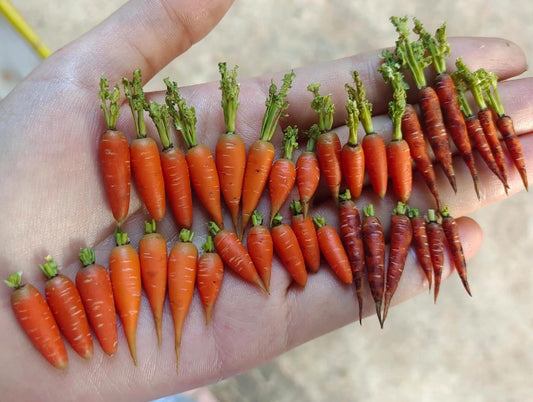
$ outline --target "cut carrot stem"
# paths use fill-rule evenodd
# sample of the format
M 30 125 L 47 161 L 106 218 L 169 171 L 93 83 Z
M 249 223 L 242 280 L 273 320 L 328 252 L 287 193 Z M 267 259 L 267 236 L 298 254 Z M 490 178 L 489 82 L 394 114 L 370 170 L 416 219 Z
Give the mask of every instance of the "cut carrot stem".
M 315 273 L 320 269 L 321 257 L 315 225 L 309 215 L 304 216 L 302 201 L 293 200 L 290 204 L 291 216 L 291 227 L 296 236 L 299 245 L 303 255 L 306 267 L 310 271 Z
M 211 319 L 213 309 L 221 287 L 223 276 L 223 262 L 218 254 L 216 253 L 212 236 L 208 235 L 205 242 L 202 246 L 203 253 L 198 260 L 197 285 L 204 309 L 206 317 L 206 325 L 208 325 Z
M 269 293 L 273 254 L 273 242 L 271 234 L 267 227 L 263 225 L 263 216 L 256 209 L 251 216 L 252 226 L 247 235 L 247 249 L 256 269 L 264 284 L 267 291 Z

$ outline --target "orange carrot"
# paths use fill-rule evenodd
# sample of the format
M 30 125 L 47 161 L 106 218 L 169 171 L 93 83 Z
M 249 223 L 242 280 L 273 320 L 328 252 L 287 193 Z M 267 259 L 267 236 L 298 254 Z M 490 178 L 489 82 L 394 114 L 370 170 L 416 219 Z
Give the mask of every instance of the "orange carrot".
M 140 264 L 142 284 L 151 308 L 158 340 L 158 344 L 161 345 L 162 337 L 162 318 L 163 308 L 166 296 L 167 284 L 167 246 L 166 241 L 162 235 L 156 232 L 156 223 L 153 219 L 151 222 L 145 222 L 145 234 L 139 242 L 138 249 Z
M 203 252 L 198 261 L 197 282 L 197 286 L 206 316 L 206 325 L 208 325 L 212 315 L 212 311 L 221 287 L 223 276 L 223 263 L 219 255 L 215 252 L 213 240 L 212 236 L 208 235 L 205 242 L 202 246 Z
M 179 228 L 185 228 L 190 229 L 193 221 L 193 211 L 192 196 L 188 166 L 182 151 L 174 146 L 171 138 L 169 118 L 169 111 L 166 105 L 150 101 L 149 106 L 149 113 L 157 129 L 162 146 L 160 153 L 161 166 L 163 174 L 166 194 L 175 220 Z
M 185 99 L 181 97 L 177 84 L 166 78 L 164 81 L 167 87 L 166 100 L 169 112 L 173 119 L 174 126 L 182 135 L 188 149 L 185 156 L 189 168 L 189 172 L 192 185 L 200 201 L 207 211 L 211 218 L 216 222 L 219 227 L 223 227 L 223 221 L 220 196 L 220 184 L 213 153 L 206 145 L 197 143 L 196 126 L 197 121 L 194 107 L 187 106 Z
M 320 177 L 320 171 L 318 159 L 314 150 L 315 149 L 316 139 L 319 133 L 318 125 L 313 126 L 305 133 L 308 139 L 306 151 L 301 153 L 298 158 L 296 164 L 296 180 L 300 201 L 302 204 L 303 215 L 305 219 L 308 215 L 309 206 L 312 198 L 315 193 L 319 183 Z
M 140 264 L 139 257 L 136 250 L 131 245 L 127 233 L 117 228 L 115 231 L 116 247 L 112 248 L 109 258 L 109 265 L 110 277 L 113 290 L 114 298 L 118 314 L 124 328 L 124 332 L 134 364 L 137 365 L 136 344 L 136 334 L 142 291 Z
M 444 263 L 444 247 L 445 237 L 442 226 L 438 221 L 435 210 L 429 209 L 427 213 L 426 222 L 426 227 L 430 252 L 433 267 L 434 279 L 434 302 L 436 303 L 439 293 L 443 267 Z
M 168 290 L 170 310 L 173 318 L 175 337 L 176 371 L 178 372 L 179 368 L 180 352 L 183 326 L 193 296 L 198 265 L 198 251 L 196 247 L 192 242 L 194 233 L 187 229 L 181 229 L 179 236 L 179 240 L 172 248 L 169 254 L 168 263 Z
M 72 280 L 66 276 L 58 273 L 57 265 L 49 254 L 45 259 L 45 263 L 38 266 L 46 277 L 45 293 L 46 299 L 49 306 L 60 330 L 74 350 L 82 357 L 86 359 L 92 358 L 93 354 L 93 347 L 92 338 L 88 321 L 79 292 Z
M 270 216 L 270 222 L 272 222 L 273 217 L 277 214 L 285 202 L 294 186 L 296 175 L 296 167 L 292 159 L 293 152 L 298 146 L 298 128 L 289 126 L 284 131 L 283 147 L 284 151 L 283 157 L 275 161 L 270 172 L 268 185 L 271 209 Z
M 267 292 L 269 291 L 273 256 L 273 243 L 271 233 L 263 224 L 263 217 L 256 209 L 251 216 L 252 223 L 252 227 L 249 231 L 247 237 L 247 249 L 257 271 L 266 288 Z
M 99 264 L 95 264 L 95 254 L 92 249 L 87 248 L 80 250 L 79 258 L 84 267 L 76 273 L 76 285 L 80 294 L 89 322 L 104 352 L 109 355 L 113 355 L 117 351 L 118 343 L 116 317 L 115 303 L 110 279 L 106 268 Z
M 321 258 L 317 235 L 315 226 L 312 220 L 309 216 L 304 216 L 302 202 L 293 200 L 290 204 L 290 208 L 292 217 L 291 222 L 291 227 L 296 236 L 299 245 L 303 255 L 306 267 L 310 271 L 315 273 L 320 269 Z
M 244 143 L 241 136 L 235 132 L 236 115 L 239 104 L 238 99 L 240 87 L 236 80 L 236 75 L 237 65 L 232 70 L 228 70 L 225 63 L 219 63 L 219 70 L 221 75 L 220 86 L 222 93 L 222 106 L 224 113 L 224 117 L 226 132 L 222 134 L 217 142 L 215 153 L 216 157 L 216 164 L 219 177 L 221 192 L 226 205 L 230 212 L 235 231 L 238 231 L 238 227 L 239 211 L 246 160 L 246 152 Z
M 391 300 L 396 290 L 404 270 L 405 264 L 413 236 L 413 231 L 409 217 L 407 215 L 407 207 L 403 202 L 399 202 L 394 210 L 391 218 L 390 237 L 390 245 L 384 301 L 383 322 L 384 324 L 387 315 Z
M 325 218 L 317 215 L 313 219 L 313 221 L 317 227 L 317 236 L 321 252 L 330 266 L 337 276 L 343 282 L 349 284 L 353 283 L 353 275 L 350 263 L 340 237 L 336 230 L 331 226 L 327 225 Z
M 214 238 L 215 249 L 225 264 L 246 281 L 257 286 L 261 289 L 268 293 L 264 284 L 259 275 L 249 254 L 237 236 L 228 230 L 219 228 L 213 221 L 208 223 L 208 229 L 210 233 Z
M 426 223 L 423 217 L 419 215 L 419 210 L 415 208 L 409 208 L 408 214 L 411 220 L 411 224 L 413 231 L 413 238 L 412 240 L 414 249 L 428 283 L 429 290 L 431 290 L 433 271 L 433 264 L 431 258 L 426 227 Z
M 284 223 L 281 215 L 278 214 L 274 217 L 272 229 L 272 236 L 274 248 L 282 264 L 295 282 L 302 287 L 306 285 L 307 279 L 307 272 L 305 268 L 305 261 L 301 250 L 299 246 L 298 241 L 294 232 L 290 226 Z
M 281 88 L 278 93 L 276 85 L 272 82 L 269 89 L 269 96 L 266 101 L 266 108 L 262 123 L 261 131 L 259 139 L 253 143 L 248 152 L 242 192 L 242 214 L 241 229 L 238 238 L 242 238 L 246 227 L 253 212 L 257 206 L 266 184 L 275 154 L 274 147 L 270 142 L 280 119 L 290 104 L 285 100 L 295 74 L 292 72 L 285 74 Z
M 11 294 L 11 303 L 12 309 L 17 320 L 29 339 L 39 352 L 55 367 L 59 369 L 65 369 L 68 365 L 68 356 L 60 333 L 51 311 L 45 299 L 33 285 L 29 284 L 22 284 L 21 277 L 23 272 L 19 271 L 10 275 L 4 281 L 13 291 Z
M 359 311 L 359 319 L 361 325 L 362 323 L 363 293 L 363 279 L 365 264 L 364 255 L 364 251 L 360 213 L 351 197 L 350 191 L 348 189 L 339 196 L 339 221 L 341 237 L 350 263 L 354 279 L 356 293 L 358 301 Z
M 381 327 L 382 326 L 381 309 L 385 284 L 385 244 L 383 227 L 380 221 L 375 215 L 373 205 L 369 204 L 362 208 L 364 216 L 362 227 L 364 250 L 369 286 L 375 303 L 377 316 Z
M 147 136 L 146 127 L 144 117 L 144 111 L 147 106 L 142 85 L 141 71 L 138 69 L 133 72 L 133 81 L 123 78 L 124 92 L 129 101 L 130 108 L 132 113 L 135 125 L 137 138 L 130 144 L 131 166 L 136 185 L 141 199 L 152 217 L 158 221 L 164 218 L 166 208 L 165 189 L 163 174 L 160 160 L 159 151 L 155 140 Z
M 118 102 L 120 98 L 120 92 L 117 84 L 111 92 L 108 87 L 110 85 L 104 75 L 100 80 L 100 89 L 99 96 L 101 100 L 101 107 L 104 113 L 107 129 L 100 137 L 98 147 L 98 155 L 108 202 L 115 220 L 120 223 L 127 217 L 129 208 L 131 180 L 130 157 L 130 151 L 128 141 L 122 132 L 116 130 L 116 122 L 119 116 L 119 107 Z

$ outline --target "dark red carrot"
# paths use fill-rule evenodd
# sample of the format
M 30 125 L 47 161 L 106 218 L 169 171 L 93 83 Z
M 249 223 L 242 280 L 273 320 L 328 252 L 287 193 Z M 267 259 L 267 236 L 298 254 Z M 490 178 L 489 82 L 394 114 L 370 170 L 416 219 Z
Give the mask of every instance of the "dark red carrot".
M 390 247 L 387 271 L 386 285 L 384 299 L 383 323 L 385 322 L 390 304 L 392 298 L 396 290 L 404 270 L 405 264 L 413 236 L 413 231 L 409 217 L 407 215 L 407 207 L 403 202 L 399 202 L 394 210 L 391 218 L 390 235 Z
M 444 255 L 445 235 L 441 224 L 438 222 L 435 210 L 429 209 L 427 213 L 426 222 L 426 227 L 431 258 L 433 266 L 434 280 L 434 302 L 436 303 L 438 297 L 444 263 Z
M 320 171 L 318 159 L 315 152 L 315 147 L 316 139 L 319 133 L 318 126 L 314 125 L 305 133 L 308 138 L 306 149 L 306 151 L 301 153 L 297 159 L 296 166 L 296 183 L 298 190 L 300 200 L 302 204 L 303 214 L 305 219 L 308 215 L 309 206 L 312 198 L 315 193 L 319 183 L 320 177 Z
M 269 293 L 273 256 L 273 242 L 271 234 L 268 228 L 263 225 L 263 216 L 257 210 L 251 215 L 252 226 L 248 232 L 247 237 L 247 249 L 256 269 L 264 284 L 267 291 Z
M 370 204 L 363 207 L 363 211 L 364 217 L 362 227 L 365 260 L 369 285 L 375 304 L 378 319 L 381 327 L 383 326 L 382 321 L 381 309 L 385 285 L 385 243 L 383 227 L 380 221 L 375 215 L 373 205 Z
M 429 291 L 431 291 L 433 272 L 433 265 L 430 252 L 426 227 L 425 218 L 419 215 L 419 210 L 415 208 L 409 208 L 408 214 L 411 220 L 411 224 L 413 231 L 413 236 L 412 243 L 419 263 L 423 271 L 428 282 Z
M 341 238 L 343 242 L 351 267 L 354 279 L 356 293 L 359 309 L 359 320 L 362 325 L 363 292 L 363 281 L 365 264 L 361 220 L 359 211 L 352 199 L 350 191 L 348 189 L 339 196 L 339 204 L 338 208 L 339 214 L 339 222 Z
M 317 272 L 320 267 L 321 259 L 320 252 L 315 225 L 309 215 L 304 217 L 302 203 L 299 201 L 293 200 L 290 204 L 291 216 L 291 226 L 296 236 L 305 261 L 305 264 L 308 270 L 312 272 Z

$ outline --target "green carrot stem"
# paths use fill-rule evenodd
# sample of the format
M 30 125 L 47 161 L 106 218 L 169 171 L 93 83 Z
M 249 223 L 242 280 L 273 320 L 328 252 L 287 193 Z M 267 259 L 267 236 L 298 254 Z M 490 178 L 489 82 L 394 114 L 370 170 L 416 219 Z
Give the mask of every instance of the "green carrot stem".
M 449 206 L 445 206 L 442 210 L 441 208 L 440 215 L 444 218 L 452 216 L 450 214 Z
M 216 236 L 221 230 L 215 222 L 211 221 L 209 221 L 207 225 L 208 231 L 212 236 Z
M 170 130 L 170 126 L 169 119 L 170 115 L 167 106 L 164 104 L 160 104 L 154 101 L 150 101 L 147 109 L 152 120 L 156 128 L 161 142 L 164 150 L 169 149 L 173 147 Z
M 103 111 L 106 124 L 109 130 L 116 130 L 116 122 L 118 118 L 120 113 L 120 109 L 118 103 L 120 98 L 120 94 L 119 85 L 114 85 L 113 90 L 109 90 L 109 83 L 106 77 L 103 74 L 100 79 L 100 86 L 99 97 L 101 101 L 101 105 L 100 106 Z
M 136 131 L 137 138 L 145 138 L 147 135 L 146 127 L 144 117 L 144 112 L 146 108 L 146 104 L 145 95 L 142 86 L 142 74 L 140 69 L 136 69 L 133 73 L 133 77 L 131 81 L 126 78 L 122 79 L 125 95 L 128 100 L 130 108 L 132 113 Z
M 358 143 L 357 135 L 359 123 L 359 111 L 357 101 L 357 91 L 353 87 L 348 84 L 345 84 L 345 88 L 348 94 L 348 98 L 346 106 L 346 109 L 348 117 L 346 123 L 349 129 L 349 133 L 348 142 L 351 146 L 356 146 Z
M 331 94 L 324 96 L 319 94 L 320 83 L 315 83 L 313 84 L 309 84 L 307 88 L 314 96 L 313 100 L 311 104 L 312 109 L 317 113 L 318 117 L 318 125 L 321 132 L 326 132 L 331 131 L 333 124 L 333 120 L 335 107 L 331 99 Z
M 358 72 L 354 70 L 352 73 L 352 76 L 356 86 L 356 91 L 355 95 L 359 112 L 359 117 L 364 129 L 366 134 L 374 133 L 372 118 L 372 105 L 366 97 L 366 90 Z
M 145 224 L 145 234 L 151 234 L 156 233 L 156 223 L 155 219 L 150 220 L 152 221 L 145 221 L 144 226 Z
M 56 263 L 51 255 L 49 255 L 44 258 L 45 259 L 45 263 L 43 264 L 39 264 L 39 267 L 44 274 L 47 279 L 51 279 L 58 275 L 58 270 L 57 263 Z
M 210 235 L 209 234 L 206 238 L 206 240 L 202 245 L 201 247 L 205 254 L 206 253 L 213 253 L 215 249 L 214 244 L 213 237 Z
M 419 210 L 416 208 L 408 208 L 408 215 L 410 219 L 415 218 L 419 216 Z
M 263 216 L 259 211 L 255 210 L 254 211 L 251 216 L 252 227 L 253 226 L 258 226 L 262 225 L 263 221 Z
M 172 118 L 175 129 L 181 133 L 188 149 L 192 148 L 197 145 L 196 126 L 197 120 L 195 110 L 195 108 L 187 106 L 186 100 L 180 95 L 177 83 L 169 80 L 169 78 L 165 78 L 164 82 L 167 88 L 165 99 L 169 113 Z
M 240 84 L 236 81 L 238 65 L 229 71 L 225 62 L 222 62 L 218 64 L 221 77 L 220 84 L 220 88 L 222 92 L 222 98 L 221 102 L 224 114 L 225 128 L 227 133 L 235 133 L 235 126 L 237 110 L 240 104 L 238 100 L 240 89 Z
M 466 96 L 466 84 L 460 75 L 458 71 L 454 71 L 451 75 L 455 85 L 458 102 L 461 110 L 466 118 L 470 118 L 474 116 L 473 112 L 470 106 Z
M 485 93 L 487 101 L 494 110 L 499 117 L 504 116 L 505 114 L 503 104 L 500 97 L 497 89 L 498 81 L 498 77 L 493 73 L 485 70 L 481 68 L 474 73 L 480 78 L 481 82 L 481 86 Z
M 344 193 L 339 194 L 339 201 L 348 201 L 352 199 L 350 190 L 348 189 L 346 189 Z
M 310 129 L 305 132 L 305 134 L 308 139 L 308 141 L 306 147 L 306 151 L 309 152 L 314 152 L 317 138 L 320 133 L 320 129 L 318 125 L 317 124 L 313 124 L 310 128 Z
M 428 223 L 437 222 L 437 215 L 435 210 L 433 209 L 428 209 L 427 214 L 427 218 L 426 220 Z
M 373 205 L 374 204 L 369 204 L 365 206 L 363 206 L 363 213 L 365 217 L 371 217 L 375 216 L 375 211 Z
M 4 281 L 5 284 L 11 288 L 16 289 L 18 289 L 22 287 L 22 271 L 18 271 L 9 275 Z
M 283 146 L 284 154 L 283 156 L 285 159 L 292 160 L 294 150 L 298 148 L 298 128 L 296 127 L 289 126 L 284 130 Z
M 395 215 L 406 215 L 408 211 L 408 205 L 402 202 L 398 202 L 396 207 L 394 208 L 393 213 Z
M 284 76 L 282 85 L 278 93 L 277 87 L 272 80 L 269 89 L 269 95 L 265 103 L 266 108 L 262 123 L 260 135 L 260 140 L 265 141 L 271 141 L 280 118 L 288 115 L 283 112 L 288 109 L 289 104 L 286 100 L 289 88 L 291 88 L 292 82 L 295 76 L 294 72 L 291 72 L 284 75 Z
M 400 66 L 389 51 L 385 51 L 382 53 L 384 61 L 378 70 L 382 75 L 385 82 L 391 84 L 393 88 L 393 99 L 388 106 L 388 112 L 393 124 L 393 137 L 392 139 L 397 141 L 403 138 L 401 129 L 402 119 L 406 106 L 406 90 L 408 86 L 405 81 L 403 75 L 399 70 Z
M 182 242 L 192 242 L 192 241 L 194 237 L 194 232 L 193 232 L 188 229 L 182 228 L 179 234 L 179 241 Z
M 114 235 L 115 237 L 116 245 L 119 246 L 125 245 L 130 243 L 130 238 L 129 240 L 128 234 L 121 229 L 116 227 Z
M 419 37 L 424 47 L 430 54 L 434 67 L 437 74 L 442 74 L 446 72 L 446 58 L 450 53 L 450 46 L 446 39 L 446 26 L 445 22 L 437 29 L 434 37 L 431 36 L 424 28 L 420 20 L 414 18 L 414 22 L 415 26 L 413 30 Z
M 292 215 L 295 216 L 304 214 L 303 213 L 303 208 L 302 204 L 300 200 L 292 200 L 290 203 L 289 207 Z
M 458 58 L 456 61 L 457 72 L 460 77 L 465 81 L 471 92 L 478 106 L 482 110 L 487 109 L 487 105 L 483 96 L 483 92 L 481 86 L 481 82 L 480 77 L 469 70 L 462 60 L 462 58 Z
M 324 217 L 317 215 L 312 218 L 312 219 L 315 225 L 319 228 L 326 226 L 326 220 Z
M 78 256 L 84 267 L 91 265 L 95 263 L 95 253 L 93 249 L 89 248 L 84 248 L 80 251 Z
M 283 218 L 281 214 L 278 213 L 272 218 L 271 227 L 275 227 L 281 225 L 283 221 Z

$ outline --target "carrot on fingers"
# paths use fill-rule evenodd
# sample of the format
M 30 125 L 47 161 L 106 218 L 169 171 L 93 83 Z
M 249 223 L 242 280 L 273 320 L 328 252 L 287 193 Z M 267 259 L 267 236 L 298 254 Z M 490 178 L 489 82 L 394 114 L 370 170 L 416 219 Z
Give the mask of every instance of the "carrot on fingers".
M 320 169 L 318 160 L 315 151 L 316 140 L 319 134 L 319 130 L 317 125 L 313 125 L 309 130 L 305 132 L 308 139 L 306 149 L 306 151 L 302 152 L 297 159 L 296 166 L 296 184 L 298 189 L 299 197 L 302 206 L 302 210 L 304 218 L 308 217 L 308 212 L 311 200 L 318 186 L 320 178 Z
M 438 297 L 444 263 L 444 253 L 445 235 L 442 226 L 438 221 L 438 217 L 434 209 L 430 209 L 427 211 L 426 222 L 426 228 L 431 259 L 432 260 L 434 279 L 434 302 L 436 303 Z
M 155 140 L 147 136 L 144 114 L 147 105 L 142 85 L 141 71 L 138 69 L 133 72 L 133 77 L 131 81 L 123 77 L 123 83 L 124 91 L 129 103 L 136 129 L 136 139 L 130 144 L 131 166 L 136 185 L 141 199 L 152 217 L 158 221 L 164 218 L 166 207 L 165 188 L 163 175 L 158 148 Z
M 18 322 L 31 342 L 46 360 L 55 367 L 59 369 L 66 369 L 68 365 L 68 355 L 59 330 L 49 306 L 44 298 L 38 290 L 31 283 L 23 284 L 21 278 L 23 272 L 19 271 L 10 275 L 4 281 L 6 285 L 13 289 L 10 297 L 12 310 Z
M 237 65 L 231 70 L 227 69 L 226 63 L 219 63 L 219 71 L 221 75 L 220 83 L 220 87 L 222 94 L 222 106 L 224 114 L 225 128 L 226 132 L 221 135 L 217 142 L 215 152 L 216 165 L 219 177 L 221 193 L 230 212 L 235 231 L 238 231 L 238 223 L 242 190 L 246 160 L 246 152 L 244 143 L 241 136 L 236 131 L 235 126 L 237 110 L 240 104 L 238 98 L 240 90 L 240 86 L 236 80 L 237 72 Z
M 108 80 L 103 75 L 100 80 L 100 87 L 99 96 L 101 100 L 101 108 L 104 113 L 107 129 L 100 137 L 98 145 L 98 156 L 103 178 L 106 194 L 113 216 L 118 223 L 122 222 L 126 218 L 128 214 L 130 199 L 131 177 L 130 154 L 130 150 L 128 141 L 122 132 L 116 129 L 116 122 L 119 116 L 119 107 L 118 102 L 120 98 L 120 91 L 117 84 L 110 92 Z
M 110 276 L 117 312 L 124 328 L 124 332 L 134 364 L 137 365 L 136 342 L 136 333 L 140 307 L 142 289 L 140 263 L 137 251 L 130 245 L 130 241 L 127 233 L 118 228 L 115 231 L 116 246 L 112 249 L 109 258 L 109 266 Z
M 263 216 L 256 209 L 251 216 L 252 226 L 248 232 L 246 241 L 247 245 L 247 249 L 257 271 L 266 288 L 267 292 L 269 292 L 273 256 L 273 242 L 271 234 L 268 228 L 263 225 Z
M 197 282 L 198 291 L 203 305 L 206 317 L 206 325 L 208 325 L 211 319 L 212 311 L 221 287 L 223 276 L 223 262 L 218 254 L 216 253 L 212 236 L 208 235 L 202 247 L 203 253 L 198 259 Z
M 292 84 L 295 75 L 292 71 L 284 75 L 282 87 L 278 90 L 272 80 L 269 90 L 269 95 L 266 101 L 266 109 L 263 118 L 259 140 L 255 141 L 251 146 L 248 152 L 242 192 L 242 214 L 241 229 L 238 238 L 242 238 L 247 225 L 253 212 L 256 208 L 267 182 L 274 158 L 275 154 L 274 146 L 271 142 L 272 137 L 278 124 L 280 118 L 284 116 L 289 104 L 286 100 L 288 91 Z
M 315 225 L 309 215 L 304 216 L 302 201 L 293 200 L 290 204 L 291 218 L 291 227 L 296 236 L 299 245 L 303 255 L 306 267 L 310 272 L 316 272 L 320 269 L 321 257 Z
M 430 252 L 426 227 L 426 223 L 424 217 L 420 216 L 418 208 L 409 208 L 408 215 L 410 219 L 413 232 L 413 236 L 412 243 L 419 263 L 423 271 L 428 282 L 429 291 L 431 291 L 433 272 L 433 265 Z
M 89 322 L 104 352 L 109 355 L 113 355 L 117 351 L 118 343 L 116 313 L 112 287 L 108 272 L 104 266 L 95 263 L 95 251 L 89 248 L 83 248 L 79 254 L 79 258 L 83 265 L 76 275 L 76 285 L 80 294 Z

